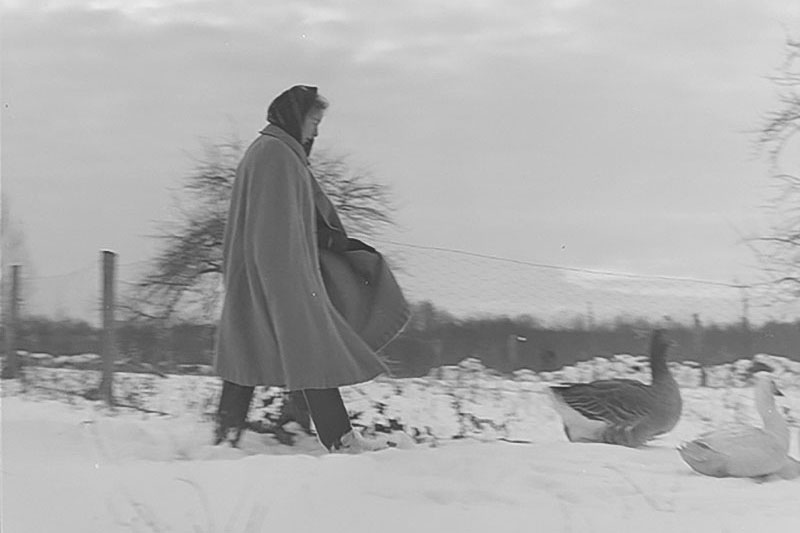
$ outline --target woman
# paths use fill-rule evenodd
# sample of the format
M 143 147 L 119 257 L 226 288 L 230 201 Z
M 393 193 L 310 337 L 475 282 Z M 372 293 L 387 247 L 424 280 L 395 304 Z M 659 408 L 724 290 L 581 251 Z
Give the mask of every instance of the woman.
M 326 449 L 357 452 L 385 447 L 385 443 L 366 439 L 351 427 L 338 387 L 367 381 L 389 370 L 376 351 L 397 334 L 408 320 L 408 307 L 379 253 L 358 241 L 348 238 L 333 206 L 310 173 L 308 157 L 328 103 L 313 87 L 297 85 L 280 94 L 269 106 L 267 126 L 247 150 L 237 168 L 224 240 L 224 268 L 225 297 L 218 332 L 215 368 L 224 383 L 219 405 L 216 441 L 221 443 L 233 429 L 232 445 L 236 445 L 243 429 L 255 385 L 280 386 L 303 394 L 319 439 Z

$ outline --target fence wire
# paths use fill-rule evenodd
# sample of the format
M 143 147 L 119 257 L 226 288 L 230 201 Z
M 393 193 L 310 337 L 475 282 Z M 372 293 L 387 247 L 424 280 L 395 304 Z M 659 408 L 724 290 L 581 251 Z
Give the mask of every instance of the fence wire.
M 745 320 L 754 324 L 770 321 L 791 322 L 800 319 L 800 301 L 776 303 L 757 285 L 721 281 L 638 275 L 620 272 L 607 272 L 519 261 L 512 258 L 492 257 L 466 251 L 426 247 L 390 241 L 377 240 L 377 244 L 393 266 L 397 278 L 410 301 L 427 301 L 456 316 L 529 316 L 546 326 L 575 326 L 590 327 L 623 318 L 656 321 L 670 320 L 691 325 L 697 317 L 705 323 L 739 323 Z M 39 276 L 22 268 L 22 313 L 61 319 L 79 319 L 99 326 L 101 293 L 100 256 L 77 269 L 59 275 Z M 146 270 L 148 261 L 127 262 L 121 256 L 117 266 L 118 294 L 121 299 Z
M 508 258 L 487 256 L 465 251 L 426 247 L 389 241 L 379 241 L 380 246 L 393 264 L 398 279 L 411 300 L 428 301 L 458 316 L 495 315 L 519 316 L 528 315 L 547 325 L 580 325 L 588 327 L 622 318 L 678 322 L 691 325 L 697 318 L 707 323 L 762 323 L 768 321 L 794 321 L 800 318 L 800 302 L 775 303 L 761 286 L 729 282 L 661 276 L 647 276 L 618 272 L 608 272 L 526 262 Z
M 99 255 L 95 262 L 89 261 L 82 266 L 65 273 L 41 276 L 22 265 L 20 295 L 20 310 L 23 316 L 41 316 L 61 320 L 83 320 L 98 328 L 101 324 L 102 292 L 102 266 Z M 117 288 L 119 296 L 124 297 L 126 291 L 137 281 L 148 265 L 147 261 L 117 263 Z

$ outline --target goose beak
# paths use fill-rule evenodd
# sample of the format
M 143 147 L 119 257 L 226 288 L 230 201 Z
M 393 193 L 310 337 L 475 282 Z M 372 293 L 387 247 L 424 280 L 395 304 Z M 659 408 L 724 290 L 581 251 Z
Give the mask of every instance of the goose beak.
M 751 376 L 757 373 L 762 371 L 767 372 L 773 372 L 774 370 L 772 367 L 761 361 L 754 361 L 745 372 Z

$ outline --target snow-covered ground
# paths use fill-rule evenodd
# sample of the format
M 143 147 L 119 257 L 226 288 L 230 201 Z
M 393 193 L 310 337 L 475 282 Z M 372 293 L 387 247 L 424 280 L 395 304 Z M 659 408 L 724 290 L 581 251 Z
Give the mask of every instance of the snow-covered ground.
M 379 382 L 345 391 L 348 406 L 360 411 L 360 404 L 378 401 L 387 404 L 381 416 L 392 416 L 440 436 L 412 447 L 354 456 L 324 454 L 313 438 L 304 436 L 294 448 L 280 445 L 270 436 L 246 432 L 240 449 L 209 446 L 212 425 L 206 416 L 209 401 L 190 397 L 203 395 L 202 377 L 156 378 L 150 385 L 152 399 L 172 414 L 165 417 L 122 408 L 112 413 L 99 404 L 71 395 L 56 400 L 8 381 L 2 383 L 2 527 L 3 533 L 92 532 L 349 532 L 594 532 L 632 530 L 655 532 L 795 530 L 800 523 L 800 480 L 775 479 L 762 484 L 746 479 L 712 479 L 695 474 L 681 460 L 674 445 L 709 428 L 737 421 L 756 421 L 749 387 L 712 388 L 684 386 L 685 409 L 681 422 L 673 432 L 640 449 L 567 442 L 557 416 L 541 393 L 543 377 L 522 373 L 512 380 L 493 375 L 469 363 L 423 379 Z M 794 425 L 792 455 L 798 455 L 797 414 L 800 407 L 800 389 L 788 371 L 782 378 L 785 397 L 779 401 Z M 498 425 L 471 425 L 466 432 L 454 412 L 469 413 L 482 420 L 498 420 Z M 621 371 L 598 361 L 588 377 Z M 548 379 L 570 376 L 587 377 L 585 369 L 569 369 Z M 469 436 L 461 439 L 440 438 L 460 432 Z

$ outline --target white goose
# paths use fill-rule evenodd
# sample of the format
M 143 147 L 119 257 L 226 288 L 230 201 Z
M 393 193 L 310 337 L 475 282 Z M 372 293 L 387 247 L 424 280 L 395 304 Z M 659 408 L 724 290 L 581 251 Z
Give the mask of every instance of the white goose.
M 635 447 L 639 446 L 656 436 L 667 432 L 674 428 L 681 416 L 682 404 L 679 388 L 667 365 L 666 358 L 668 344 L 662 331 L 656 330 L 652 335 L 650 347 L 650 360 L 652 383 L 648 385 L 632 379 L 614 379 L 600 380 L 589 383 L 575 383 L 556 385 L 549 387 L 555 408 L 561 417 L 566 435 L 572 442 L 598 442 Z
M 753 375 L 755 383 L 754 392 L 756 409 L 763 420 L 763 428 L 742 425 L 710 431 L 701 435 L 695 439 L 680 445 L 678 451 L 685 462 L 694 470 L 702 474 L 715 477 L 737 477 L 760 478 L 773 474 L 791 476 L 796 466 L 796 462 L 788 456 L 790 433 L 788 425 L 775 402 L 775 394 L 782 395 L 775 385 L 770 373 L 759 371 Z

